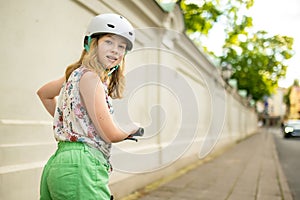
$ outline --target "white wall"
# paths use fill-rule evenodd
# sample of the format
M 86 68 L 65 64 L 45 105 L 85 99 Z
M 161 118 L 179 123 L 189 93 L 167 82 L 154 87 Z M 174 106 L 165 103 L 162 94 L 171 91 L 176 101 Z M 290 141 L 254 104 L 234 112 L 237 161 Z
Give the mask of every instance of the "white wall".
M 128 113 L 133 120 L 138 121 L 146 128 L 145 138 L 136 143 L 128 141 L 115 145 L 112 157 L 115 169 L 111 177 L 111 187 L 116 197 L 121 197 L 136 189 L 173 172 L 193 161 L 202 158 L 214 150 L 220 149 L 254 132 L 257 125 L 257 118 L 253 110 L 245 106 L 242 99 L 232 90 L 226 90 L 217 70 L 183 33 L 183 23 L 179 8 L 170 13 L 163 12 L 154 1 L 135 1 L 123 0 L 101 1 L 93 0 L 83 1 L 12 0 L 0 2 L 1 47 L 0 52 L 1 57 L 0 90 L 1 94 L 0 131 L 0 199 L 10 200 L 17 199 L 39 199 L 39 183 L 42 167 L 57 147 L 52 135 L 51 120 L 36 96 L 36 90 L 43 84 L 62 75 L 66 66 L 79 58 L 82 48 L 83 35 L 91 17 L 98 13 L 113 12 L 122 14 L 132 22 L 137 29 L 137 40 L 134 51 L 127 55 L 127 95 L 123 101 L 115 101 L 116 119 L 119 123 L 125 122 Z
M 82 41 L 83 33 L 88 21 L 94 15 L 80 6 L 72 1 L 65 1 L 29 0 L 21 1 L 13 0 L 11 1 L 1 1 L 0 6 L 1 16 L 0 20 L 1 30 L 1 35 L 0 39 L 1 45 L 0 52 L 1 58 L 0 89 L 1 93 L 0 132 L 0 185 L 0 199 L 38 199 L 39 189 L 39 179 L 42 167 L 45 162 L 54 151 L 56 146 L 52 134 L 52 130 L 51 119 L 43 108 L 36 95 L 36 90 L 43 84 L 52 79 L 60 77 L 64 71 L 65 67 L 79 57 Z

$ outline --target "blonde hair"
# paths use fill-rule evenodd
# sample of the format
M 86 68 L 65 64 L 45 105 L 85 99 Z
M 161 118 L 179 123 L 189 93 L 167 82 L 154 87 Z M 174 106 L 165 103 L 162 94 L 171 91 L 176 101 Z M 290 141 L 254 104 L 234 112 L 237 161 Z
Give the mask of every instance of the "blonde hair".
M 99 63 L 98 58 L 97 52 L 98 46 L 98 39 L 100 38 L 92 38 L 90 45 L 90 49 L 89 51 L 83 50 L 80 59 L 76 62 L 68 66 L 65 72 L 66 81 L 67 81 L 72 72 L 81 66 L 83 66 L 97 73 L 99 76 L 102 82 L 108 81 L 108 94 L 110 97 L 114 99 L 118 98 L 122 98 L 125 87 L 125 78 L 124 74 L 125 62 L 124 57 L 123 59 L 120 64 L 120 65 L 117 70 L 114 71 L 111 75 L 112 76 L 108 76 L 108 71 Z

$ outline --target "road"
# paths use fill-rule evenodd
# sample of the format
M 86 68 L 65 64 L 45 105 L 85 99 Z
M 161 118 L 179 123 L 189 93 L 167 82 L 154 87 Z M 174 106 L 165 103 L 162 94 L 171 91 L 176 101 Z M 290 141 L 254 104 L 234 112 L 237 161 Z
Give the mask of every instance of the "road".
M 299 174 L 300 168 L 300 138 L 292 138 L 284 139 L 282 136 L 282 132 L 281 134 L 280 129 L 272 128 L 273 129 L 269 129 L 269 130 L 274 136 L 276 147 L 278 154 L 279 160 L 281 164 L 289 185 L 292 193 L 295 200 L 299 200 L 300 198 L 300 172 Z

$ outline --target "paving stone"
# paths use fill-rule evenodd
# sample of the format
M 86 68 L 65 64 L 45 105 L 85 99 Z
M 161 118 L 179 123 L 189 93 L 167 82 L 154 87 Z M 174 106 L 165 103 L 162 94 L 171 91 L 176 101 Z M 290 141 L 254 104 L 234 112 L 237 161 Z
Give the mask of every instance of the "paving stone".
M 237 144 L 232 148 L 223 153 L 221 156 L 215 158 L 209 162 L 203 164 L 172 181 L 166 183 L 150 193 L 143 196 L 140 200 L 278 200 L 292 200 L 291 193 L 287 185 L 285 177 L 280 166 L 274 145 L 274 140 L 272 135 L 268 129 L 262 129 L 256 134 Z

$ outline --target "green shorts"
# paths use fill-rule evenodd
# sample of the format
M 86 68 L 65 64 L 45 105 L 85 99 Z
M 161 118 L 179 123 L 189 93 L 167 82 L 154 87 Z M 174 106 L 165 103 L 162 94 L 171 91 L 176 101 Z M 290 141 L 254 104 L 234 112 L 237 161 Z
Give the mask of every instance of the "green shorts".
M 42 174 L 40 186 L 40 200 L 110 200 L 110 191 L 108 187 L 110 165 L 103 155 L 102 152 L 83 143 L 75 142 L 59 142 L 57 151 L 49 160 L 45 166 Z

